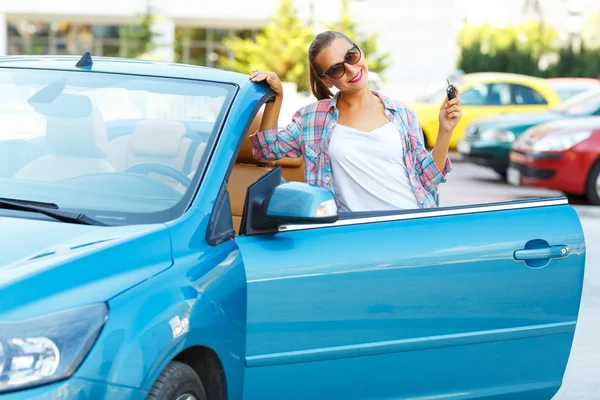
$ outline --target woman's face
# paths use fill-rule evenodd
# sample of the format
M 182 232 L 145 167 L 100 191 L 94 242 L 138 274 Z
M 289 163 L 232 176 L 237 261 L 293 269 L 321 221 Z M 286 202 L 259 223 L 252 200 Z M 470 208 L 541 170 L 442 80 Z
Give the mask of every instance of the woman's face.
M 333 77 L 329 75 L 323 75 L 319 78 L 330 88 L 334 86 L 342 92 L 357 92 L 365 89 L 368 85 L 368 66 L 361 51 L 345 38 L 337 38 L 332 42 L 330 46 L 322 50 L 316 58 L 316 63 L 320 68 L 320 73 L 333 72 Z M 354 64 L 349 64 L 353 57 L 360 57 L 358 61 Z M 342 70 L 345 73 L 340 77 L 336 77 L 335 72 L 341 73 Z

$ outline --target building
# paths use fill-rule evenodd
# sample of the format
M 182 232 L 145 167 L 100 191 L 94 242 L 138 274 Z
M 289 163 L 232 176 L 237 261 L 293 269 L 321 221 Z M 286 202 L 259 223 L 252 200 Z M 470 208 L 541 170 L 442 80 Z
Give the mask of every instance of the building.
M 600 9 L 600 3 L 589 0 L 510 0 L 499 2 L 479 0 L 423 0 L 416 2 L 405 0 L 351 0 L 352 14 L 364 33 L 379 33 L 379 50 L 391 52 L 392 65 L 384 75 L 387 85 L 394 93 L 404 98 L 433 80 L 442 80 L 454 71 L 459 53 L 456 42 L 456 34 L 465 19 L 474 22 L 490 21 L 497 24 L 517 22 L 524 18 L 536 18 L 542 15 L 544 19 L 565 30 L 577 20 L 567 18 L 570 9 L 579 7 L 587 13 L 591 9 Z M 0 0 L 0 55 L 27 54 L 81 54 L 86 50 L 97 56 L 129 56 L 132 44 L 121 33 L 121 27 L 134 22 L 144 13 L 148 0 L 103 0 L 98 2 L 75 0 Z M 198 1 L 180 0 L 150 0 L 157 16 L 152 29 L 160 35 L 155 41 L 157 46 L 147 57 L 164 60 L 212 66 L 218 66 L 219 55 L 228 55 L 222 39 L 234 36 L 253 37 L 275 11 L 280 0 L 261 0 L 254 2 L 243 0 Z M 296 7 L 303 18 L 314 21 L 317 28 L 321 25 L 336 20 L 339 14 L 339 1 L 296 0 Z
M 119 35 L 120 27 L 132 23 L 144 13 L 146 2 L 142 0 L 104 0 L 100 2 L 88 2 L 77 0 L 22 0 L 16 1 L 0 0 L 0 55 L 25 54 L 80 54 L 89 50 L 93 55 L 126 56 L 128 43 Z M 420 84 L 445 76 L 455 68 L 457 52 L 454 36 L 459 22 L 459 13 L 451 2 L 440 0 L 423 0 L 418 3 L 388 0 L 353 0 L 352 11 L 364 32 L 380 32 L 379 49 L 391 52 L 393 64 L 385 74 L 388 84 L 398 86 Z M 278 0 L 261 0 L 257 3 L 239 0 L 201 1 L 191 2 L 187 0 L 153 0 L 152 4 L 159 18 L 154 25 L 154 30 L 161 34 L 152 56 L 160 59 L 215 66 L 219 56 L 227 51 L 222 43 L 223 38 L 235 36 L 252 37 L 266 22 L 278 6 Z M 339 1 L 324 2 L 312 0 L 297 0 L 296 5 L 300 15 L 309 20 L 311 16 L 315 24 L 333 22 L 339 15 Z

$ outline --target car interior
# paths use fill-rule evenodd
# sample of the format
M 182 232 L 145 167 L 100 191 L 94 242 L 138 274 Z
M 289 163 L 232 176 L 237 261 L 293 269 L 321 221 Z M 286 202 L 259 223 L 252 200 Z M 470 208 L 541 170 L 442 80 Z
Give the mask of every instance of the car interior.
M 280 166 L 282 177 L 287 181 L 305 182 L 304 169 L 304 163 L 303 158 L 287 158 L 276 161 L 277 162 L 263 163 L 258 161 L 253 157 L 252 150 L 252 145 L 249 139 L 249 135 L 253 134 L 258 130 L 262 116 L 262 111 L 259 111 L 245 135 L 243 143 L 228 181 L 227 189 L 229 194 L 233 219 L 233 225 L 237 235 L 238 234 L 243 212 L 247 189 L 251 185 L 267 172 L 276 166 Z
M 119 129 L 112 129 L 111 122 L 106 123 L 98 109 L 93 106 L 91 114 L 80 118 L 49 116 L 46 125 L 46 135 L 37 139 L 20 141 L 20 149 L 11 142 L 13 162 L 17 156 L 23 158 L 24 150 L 28 148 L 27 157 L 10 165 L 21 165 L 13 171 L 12 178 L 34 181 L 51 182 L 99 173 L 123 172 L 137 165 L 147 163 L 164 165 L 191 179 L 207 145 L 207 135 L 193 135 L 194 129 L 184 122 L 161 120 L 120 121 Z M 258 162 L 253 156 L 249 135 L 258 130 L 263 112 L 259 111 L 246 133 L 242 146 L 230 175 L 227 187 L 230 197 L 234 228 L 238 233 L 243 210 L 247 188 L 274 167 L 280 166 L 283 178 L 287 181 L 304 182 L 304 158 L 289 158 L 267 163 Z M 172 177 L 151 171 L 147 174 L 184 194 L 186 187 Z

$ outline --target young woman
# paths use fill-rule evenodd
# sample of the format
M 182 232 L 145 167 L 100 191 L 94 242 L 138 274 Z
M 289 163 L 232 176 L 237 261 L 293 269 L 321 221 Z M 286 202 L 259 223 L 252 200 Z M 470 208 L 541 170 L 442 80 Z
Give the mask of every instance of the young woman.
M 277 126 L 283 95 L 281 82 L 275 73 L 254 70 L 250 78 L 253 82 L 266 81 L 276 94 L 275 101 L 266 104 L 258 132 L 250 136 L 256 160 L 265 162 L 287 157 L 304 157 L 306 183 L 327 187 L 333 192 L 341 211 L 369 211 L 436 207 L 435 194 L 437 186 L 446 180 L 452 166 L 447 156 L 451 134 L 462 116 L 459 96 L 451 100 L 446 97 L 440 109 L 438 137 L 432 152 L 428 152 L 424 147 L 421 129 L 414 112 L 403 103 L 389 98 L 368 88 L 368 68 L 360 48 L 341 32 L 327 31 L 316 36 L 308 50 L 311 89 L 318 101 L 299 109 L 287 127 L 281 129 Z M 330 89 L 335 86 L 339 90 L 334 96 Z

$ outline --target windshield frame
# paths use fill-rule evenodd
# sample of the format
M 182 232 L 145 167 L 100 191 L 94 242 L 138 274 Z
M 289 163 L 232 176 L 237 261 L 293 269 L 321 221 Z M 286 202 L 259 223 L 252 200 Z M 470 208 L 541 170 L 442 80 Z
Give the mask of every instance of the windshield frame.
M 213 85 L 226 90 L 226 95 L 213 127 L 204 152 L 199 161 L 198 167 L 189 186 L 177 203 L 170 207 L 159 211 L 138 213 L 125 211 L 65 207 L 58 205 L 61 210 L 77 212 L 98 220 L 109 226 L 140 225 L 160 223 L 166 223 L 182 216 L 192 205 L 210 162 L 216 145 L 220 137 L 235 100 L 240 91 L 239 85 L 233 82 L 197 78 L 177 77 L 172 77 L 161 75 L 126 73 L 108 71 L 76 70 L 61 68 L 51 68 L 15 66 L 0 66 L 0 71 L 5 70 L 51 72 L 74 74 L 75 73 L 109 75 L 115 76 L 134 77 L 145 79 L 156 79 L 166 81 L 176 81 L 194 84 Z M 16 199 L 14 200 L 39 201 L 35 199 Z M 32 218 L 45 218 L 40 215 L 32 215 Z M 60 182 L 55 186 L 60 189 Z M 47 183 L 39 182 L 42 186 Z M 12 216 L 14 214 L 7 210 Z M 8 181 L 13 180 L 9 177 Z M 4 213 L 5 209 L 0 211 Z

